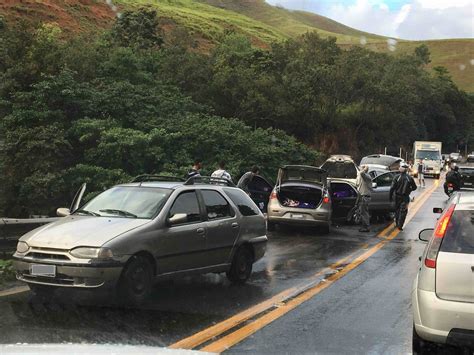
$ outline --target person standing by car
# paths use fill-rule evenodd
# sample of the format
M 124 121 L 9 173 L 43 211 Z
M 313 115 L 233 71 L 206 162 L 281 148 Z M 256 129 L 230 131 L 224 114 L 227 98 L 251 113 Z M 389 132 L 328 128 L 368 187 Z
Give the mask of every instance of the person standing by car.
M 192 168 L 189 171 L 186 176 L 187 179 L 194 177 L 199 177 L 201 176 L 200 171 L 202 168 L 202 163 L 200 159 L 196 159 L 193 164 Z
M 246 173 L 240 178 L 238 182 L 237 187 L 241 189 L 245 192 L 250 196 L 249 185 L 249 184 L 253 179 L 255 175 L 259 175 L 260 171 L 259 167 L 255 165 L 254 165 L 250 171 Z
M 420 187 L 425 187 L 425 181 L 424 176 L 425 166 L 422 159 L 420 159 L 418 166 L 418 182 Z
M 389 198 L 390 201 L 393 201 L 393 196 L 395 193 L 395 199 L 396 211 L 395 215 L 396 221 L 396 225 L 399 230 L 403 230 L 403 226 L 408 212 L 408 207 L 410 200 L 410 196 L 411 192 L 416 190 L 417 186 L 414 180 L 407 172 L 408 167 L 405 163 L 400 166 L 400 174 L 394 178 L 390 189 Z
M 358 232 L 369 232 L 370 223 L 369 204 L 371 199 L 372 189 L 372 179 L 368 172 L 368 166 L 365 165 L 361 167 L 359 184 L 358 185 L 358 190 L 360 195 L 359 208 L 359 212 L 361 219 L 362 227 Z
M 232 182 L 232 179 L 230 173 L 229 173 L 225 170 L 226 162 L 222 160 L 222 161 L 219 162 L 218 166 L 219 168 L 211 174 L 211 177 L 216 178 L 221 178 L 226 179 Z

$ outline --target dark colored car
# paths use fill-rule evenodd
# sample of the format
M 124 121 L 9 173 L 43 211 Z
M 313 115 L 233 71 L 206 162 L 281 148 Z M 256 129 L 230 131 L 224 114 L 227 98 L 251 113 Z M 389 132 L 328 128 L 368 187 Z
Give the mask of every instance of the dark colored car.
M 461 176 L 461 188 L 474 188 L 474 164 L 472 165 L 459 165 L 459 172 Z

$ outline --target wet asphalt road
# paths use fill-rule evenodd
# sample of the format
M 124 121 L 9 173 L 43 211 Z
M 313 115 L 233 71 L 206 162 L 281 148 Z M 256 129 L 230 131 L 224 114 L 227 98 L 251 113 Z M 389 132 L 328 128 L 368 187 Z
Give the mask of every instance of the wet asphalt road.
M 315 279 L 315 274 L 340 259 L 362 249 L 366 249 L 381 240 L 375 236 L 385 225 L 373 225 L 371 233 L 361 234 L 356 226 L 333 226 L 330 235 L 322 235 L 316 230 L 282 228 L 271 234 L 266 256 L 256 264 L 250 282 L 242 286 L 231 285 L 224 276 L 212 274 L 157 284 L 149 302 L 138 309 L 127 309 L 111 306 L 109 298 L 92 296 L 88 293 L 60 292 L 46 302 L 26 292 L 0 297 L 0 343 L 58 343 L 71 342 L 137 344 L 156 346 L 167 346 L 269 298 L 282 291 Z M 417 241 L 417 232 L 424 227 L 432 227 L 437 217 L 431 213 L 432 207 L 441 205 L 445 199 L 440 187 L 401 234 L 357 268 L 315 297 L 229 350 L 232 353 L 367 353 L 410 353 L 411 329 L 410 291 L 424 243 Z M 428 187 L 433 180 L 427 180 Z

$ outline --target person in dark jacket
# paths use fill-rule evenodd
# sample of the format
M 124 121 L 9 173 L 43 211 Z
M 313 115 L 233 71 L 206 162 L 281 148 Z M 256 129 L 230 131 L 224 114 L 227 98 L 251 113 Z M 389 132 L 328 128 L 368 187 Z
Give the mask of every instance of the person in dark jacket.
M 446 180 L 444 184 L 444 189 L 445 193 L 449 196 L 448 189 L 448 184 L 452 184 L 453 186 L 453 190 L 455 191 L 459 191 L 461 187 L 462 178 L 459 172 L 459 167 L 456 165 L 451 168 L 451 169 L 446 175 Z
M 406 164 L 400 165 L 400 174 L 395 177 L 391 185 L 389 197 L 390 201 L 393 201 L 393 195 L 395 195 L 396 214 L 395 212 L 396 225 L 399 230 L 403 230 L 403 226 L 408 212 L 408 207 L 410 200 L 410 196 L 411 192 L 416 190 L 417 186 L 413 178 L 407 173 L 408 167 Z
M 251 170 L 243 175 L 239 180 L 237 186 L 237 187 L 241 189 L 245 192 L 250 196 L 250 193 L 248 185 L 253 180 L 254 176 L 259 174 L 260 170 L 258 166 L 253 166 Z
M 200 171 L 202 167 L 202 163 L 200 159 L 196 159 L 194 162 L 192 167 L 187 174 L 186 177 L 188 179 L 192 177 L 199 177 L 201 176 Z

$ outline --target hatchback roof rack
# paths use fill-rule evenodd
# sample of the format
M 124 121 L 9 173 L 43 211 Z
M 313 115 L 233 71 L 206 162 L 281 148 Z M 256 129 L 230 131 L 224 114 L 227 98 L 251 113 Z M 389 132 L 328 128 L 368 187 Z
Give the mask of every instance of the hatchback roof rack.
M 225 178 L 221 178 L 206 176 L 202 176 L 198 175 L 200 176 L 194 176 L 189 178 L 184 184 L 185 185 L 209 184 L 212 185 L 222 185 L 231 187 L 235 187 L 235 184 L 230 180 Z
M 141 182 L 139 183 L 146 182 L 158 181 L 167 182 L 183 182 L 186 180 L 180 177 L 161 175 L 148 174 L 144 174 L 136 177 L 130 182 L 133 183 Z

